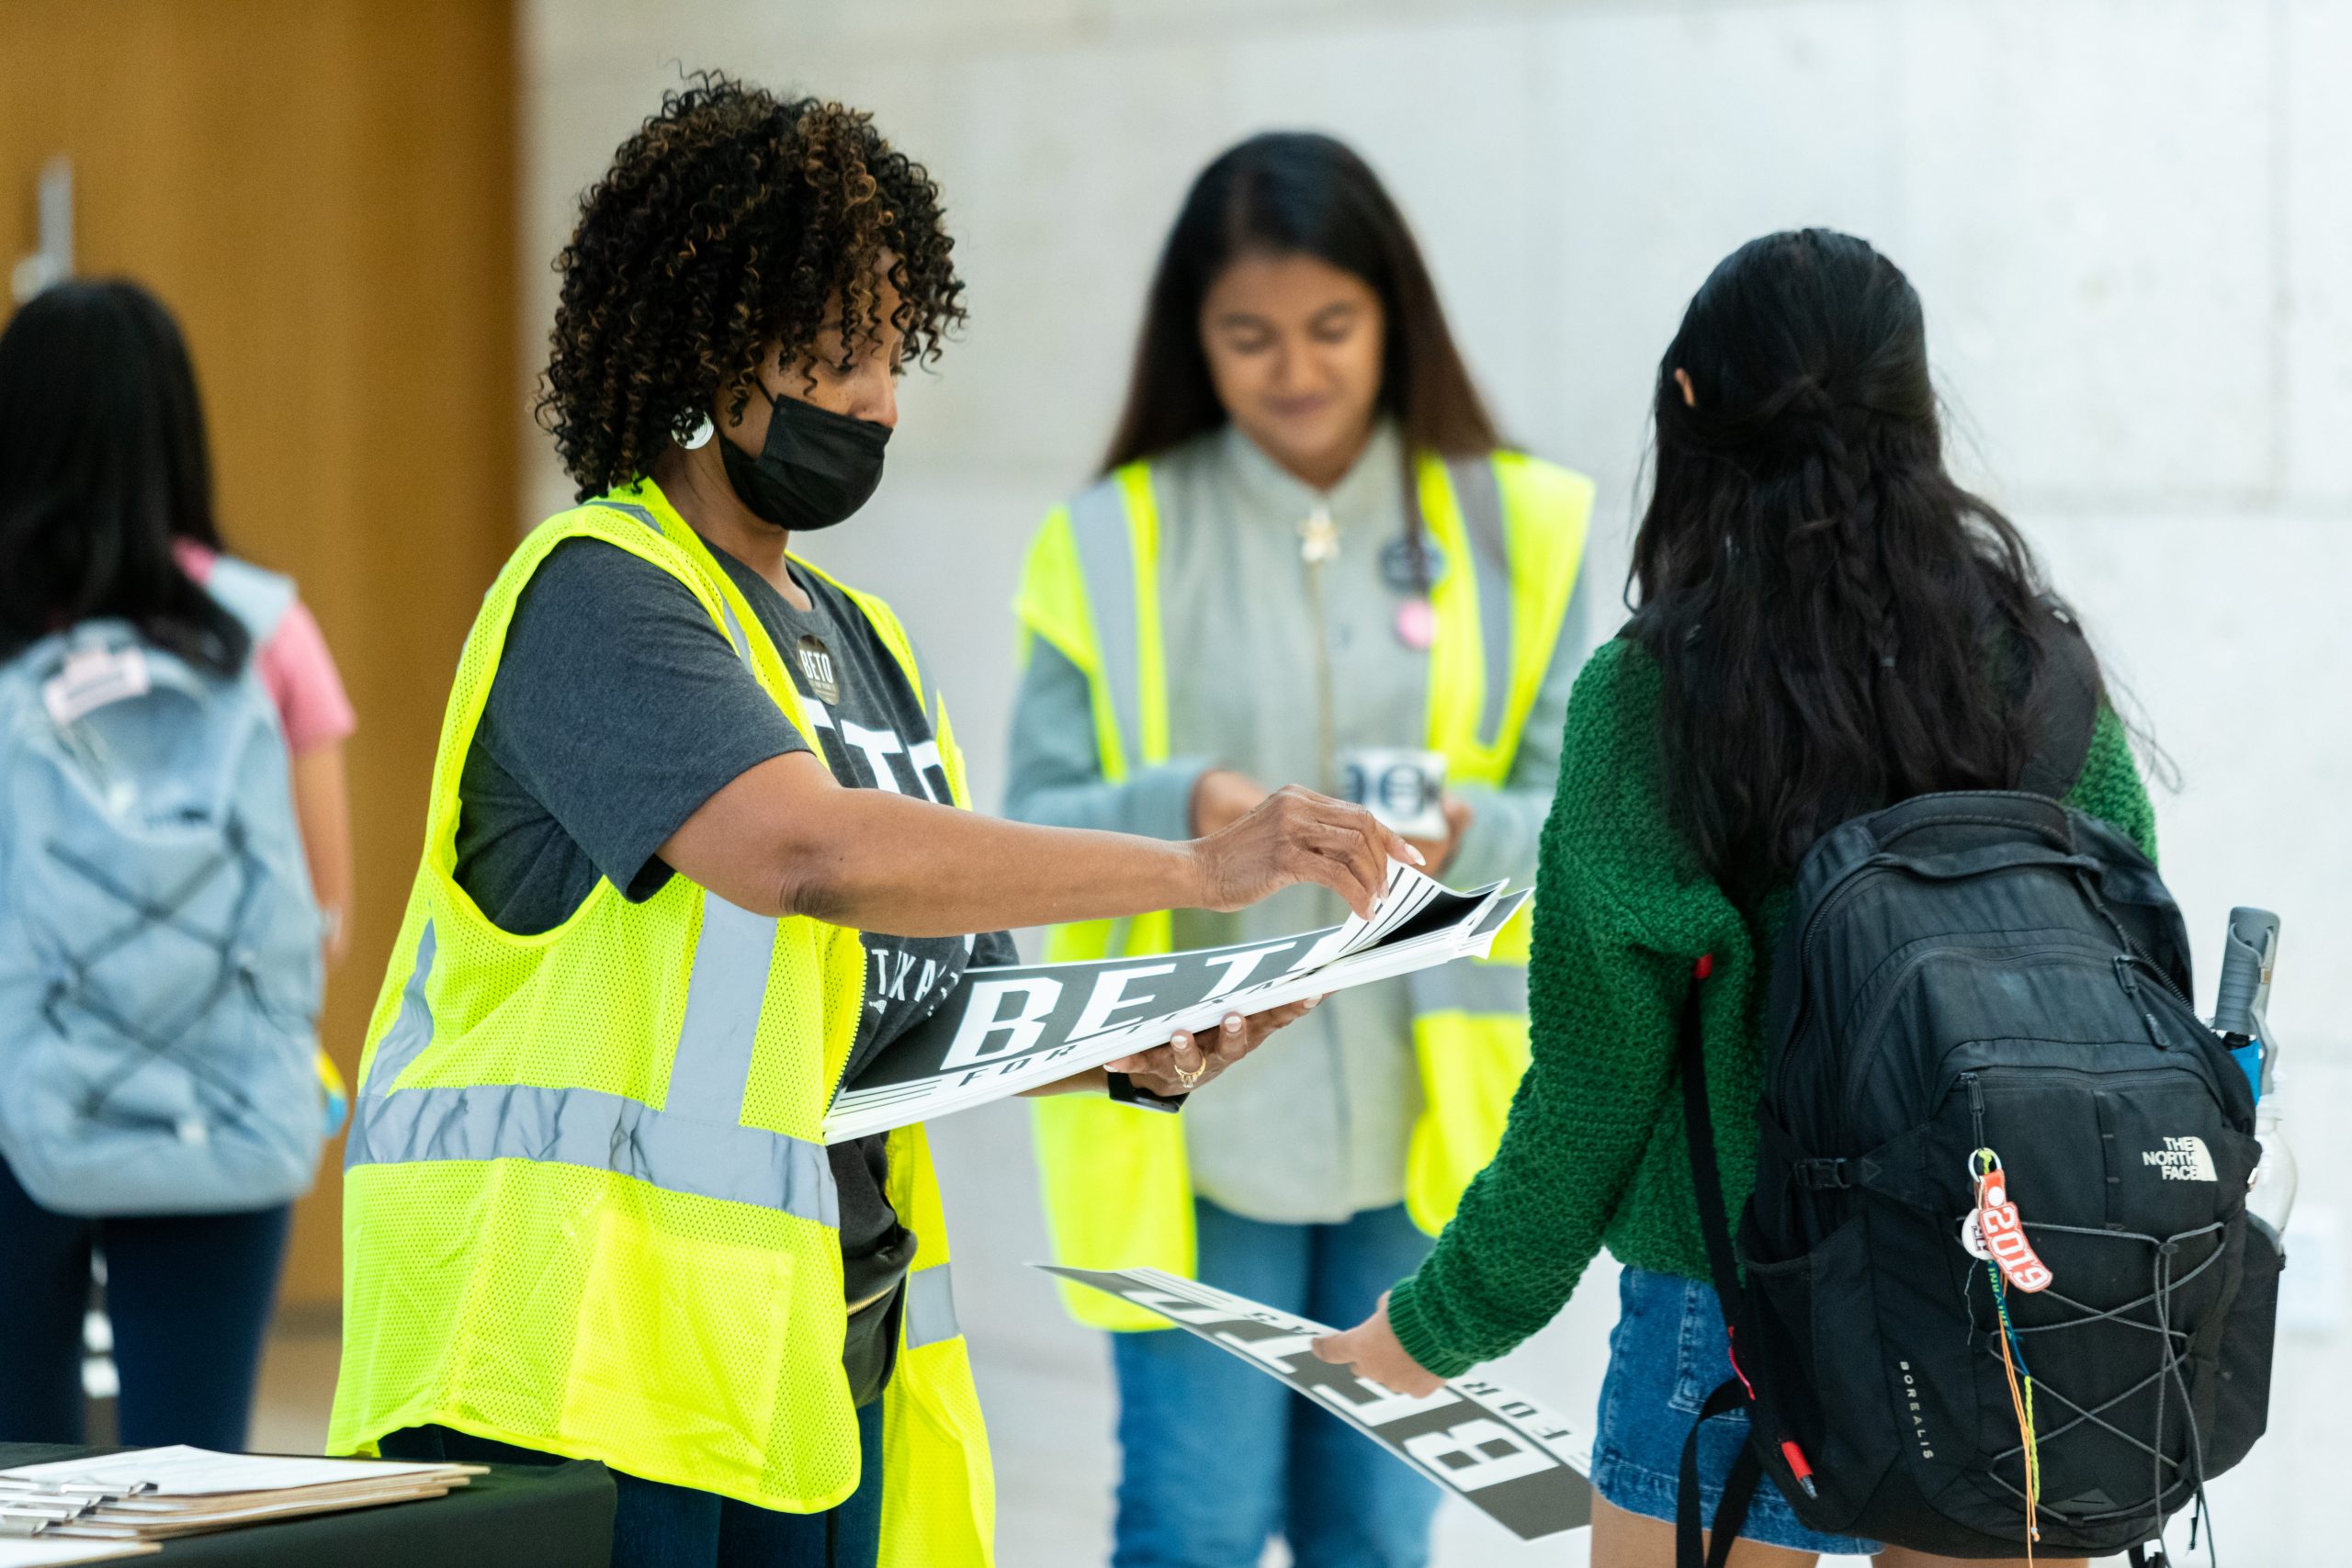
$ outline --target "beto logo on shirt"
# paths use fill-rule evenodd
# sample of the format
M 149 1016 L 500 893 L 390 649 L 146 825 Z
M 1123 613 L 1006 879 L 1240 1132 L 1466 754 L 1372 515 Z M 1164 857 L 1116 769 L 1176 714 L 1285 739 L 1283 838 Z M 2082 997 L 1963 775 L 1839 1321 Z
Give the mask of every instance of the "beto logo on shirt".
M 802 635 L 797 648 L 797 653 L 802 672 L 814 697 L 830 705 L 840 702 L 840 688 L 832 657 L 822 642 L 812 635 Z

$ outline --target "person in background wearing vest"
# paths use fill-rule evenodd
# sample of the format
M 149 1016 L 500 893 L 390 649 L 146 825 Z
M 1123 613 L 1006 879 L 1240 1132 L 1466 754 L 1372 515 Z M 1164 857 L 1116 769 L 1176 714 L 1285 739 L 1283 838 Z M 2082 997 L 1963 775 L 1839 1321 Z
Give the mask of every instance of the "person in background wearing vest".
M 994 1482 L 953 1294 L 942 1202 L 921 1126 L 825 1147 L 821 1121 L 836 1083 L 942 1004 L 971 965 L 1012 961 L 1004 928 L 1194 906 L 1234 909 L 1305 879 L 1368 909 L 1406 846 L 1357 807 L 1294 790 L 1188 843 L 1004 823 L 970 813 L 949 716 L 895 615 L 787 552 L 797 536 L 849 521 L 878 484 L 902 367 L 930 361 L 963 314 L 935 185 L 858 112 L 701 74 L 669 95 L 586 194 L 568 248 L 540 412 L 582 502 L 531 534 L 490 591 L 458 669 L 435 771 L 423 861 L 368 1038 L 346 1159 L 345 1338 L 329 1450 L 457 1459 L 600 1459 L 619 1479 L 615 1564 L 967 1568 L 993 1562 Z M 1158 1047 L 1054 1087 L 1074 1095 L 1179 1098 L 1311 1003 Z
M 14 660 L 35 641 L 88 622 L 115 618 L 218 679 L 253 670 L 276 712 L 291 761 L 291 807 L 330 963 L 340 955 L 353 876 L 342 749 L 356 718 L 318 625 L 285 582 L 228 556 L 214 517 L 209 454 L 197 382 L 182 333 L 165 306 L 135 282 L 61 283 L 28 302 L 0 338 L 0 660 Z M 0 1339 L 10 1363 L 0 1378 L 0 1440 L 74 1443 L 84 1438 L 83 1328 L 95 1250 L 106 1258 L 106 1301 L 119 1384 L 117 1433 L 124 1444 L 242 1448 L 288 1225 L 290 1201 L 230 1213 L 61 1213 L 39 1204 L 0 1157 Z M 257 638 L 215 596 L 230 581 L 276 599 L 275 627 Z M 24 1020 L 0 1017 L 0 1054 L 48 1050 Z M 164 959 L 185 954 L 185 936 L 166 933 Z M 292 1110 L 316 1138 L 316 1111 L 307 1102 Z M 316 1156 L 298 1151 L 301 1186 Z M 8 887 L 22 893 L 21 864 L 9 873 Z M 299 1071 L 288 1086 L 299 1096 L 310 1087 Z M 143 1033 L 155 1019 L 122 1020 Z
M 1255 136 L 1213 161 L 1186 197 L 1152 283 L 1126 406 L 1099 482 L 1046 521 L 1031 550 L 1018 604 L 1026 663 L 1012 728 L 1008 815 L 1055 827 L 1114 829 L 1176 841 L 1221 829 L 1286 783 L 1335 791 L 1353 748 L 1436 751 L 1447 764 L 1442 828 L 1419 845 L 1432 872 L 1460 886 L 1531 877 L 1580 637 L 1575 592 L 1592 488 L 1583 478 L 1504 448 L 1454 344 L 1413 236 L 1370 168 L 1328 136 Z M 1036 1121 L 1046 1205 L 1059 1260 L 1086 1268 L 1158 1265 L 1325 1322 L 1351 1322 L 1417 1261 L 1494 1146 L 1526 1057 L 1523 922 L 1497 942 L 1496 959 L 1338 993 L 1279 1050 L 1255 1057 L 1176 1122 L 1116 1106 L 1039 1101 Z M 1426 1562 L 1436 1493 L 1334 1419 L 1159 1319 L 1087 1291 L 1066 1295 L 1080 1320 L 1113 1329 L 1122 1451 L 1114 1562 L 1122 1568 L 1246 1568 L 1279 1533 L 1302 1568 L 1408 1568 Z M 1330 898 L 1299 892 L 1233 916 L 1199 911 L 1054 931 L 1052 959 L 1144 953 L 1250 941 L 1329 922 L 1344 913 Z
M 2069 617 L 2043 594 L 2029 547 L 2011 525 L 1945 471 L 1919 299 L 1902 272 L 1859 238 L 1812 229 L 1755 240 L 1721 263 L 1695 296 L 1657 372 L 1655 488 L 1634 546 L 1635 618 L 1586 665 L 1574 686 L 1558 797 L 1544 832 L 1531 993 L 1534 1057 L 1502 1143 L 1427 1260 L 1358 1327 L 1320 1343 L 1317 1352 L 1407 1394 L 1508 1352 L 1556 1314 L 1603 1244 L 1624 1266 L 1593 1456 L 1596 1568 L 1661 1568 L 1673 1562 L 1678 1469 L 1700 1397 L 1732 1375 L 1687 1158 L 1675 1065 L 1678 1021 L 1696 960 L 1713 955 L 1705 1061 L 1727 1211 L 1737 1215 L 1753 1185 L 1766 987 L 1797 863 L 1816 838 L 1845 819 L 1932 791 L 2017 788 L 2041 725 Z M 2154 857 L 2154 818 L 2120 720 L 2104 705 L 2066 803 L 2115 827 Z M 1874 1553 L 1876 1544 L 1813 1533 L 1770 1484 L 1758 1490 L 1732 1564 L 1796 1568 L 1821 1553 Z M 1747 1421 L 1737 1414 L 1706 1423 L 1700 1447 L 1704 1512 L 1711 1518 Z M 1889 1547 L 1889 1568 L 1945 1561 Z

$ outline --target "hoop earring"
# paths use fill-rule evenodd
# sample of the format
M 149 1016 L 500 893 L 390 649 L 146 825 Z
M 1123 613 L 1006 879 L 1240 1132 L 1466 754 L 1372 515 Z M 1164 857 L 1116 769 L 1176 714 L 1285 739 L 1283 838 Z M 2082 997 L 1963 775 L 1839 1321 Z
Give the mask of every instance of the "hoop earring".
M 714 425 L 707 416 L 683 444 L 686 450 L 699 449 L 710 441 L 714 434 Z

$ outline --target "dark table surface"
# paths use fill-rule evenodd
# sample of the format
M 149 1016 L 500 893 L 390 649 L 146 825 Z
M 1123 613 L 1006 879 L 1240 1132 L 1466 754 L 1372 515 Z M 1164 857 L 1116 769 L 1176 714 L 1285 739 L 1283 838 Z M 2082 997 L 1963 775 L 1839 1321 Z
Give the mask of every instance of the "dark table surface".
M 591 1461 L 543 1466 L 497 1465 L 445 1496 L 165 1540 L 161 1558 L 130 1559 L 164 1564 L 362 1568 L 607 1568 L 616 1490 L 605 1467 Z M 119 1450 L 0 1442 L 0 1469 Z

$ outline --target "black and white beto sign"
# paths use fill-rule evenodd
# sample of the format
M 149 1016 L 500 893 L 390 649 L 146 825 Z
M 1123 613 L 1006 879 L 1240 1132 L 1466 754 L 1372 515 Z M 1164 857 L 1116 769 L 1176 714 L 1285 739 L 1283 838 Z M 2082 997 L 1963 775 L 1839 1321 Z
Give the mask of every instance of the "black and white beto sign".
M 1288 938 L 1132 960 L 969 968 L 956 992 L 867 1064 L 838 1091 L 823 1127 L 828 1144 L 869 1135 L 1013 1094 L 1166 1042 L 1175 1031 L 1210 1028 L 1229 1010 L 1251 1014 L 1312 996 L 1487 953 L 1500 929 L 1528 898 L 1526 891 L 1505 893 L 1499 884 L 1466 894 L 1453 891 L 1399 863 L 1392 863 L 1389 885 L 1371 917 Z
M 1036 1264 L 1047 1272 L 1114 1294 L 1159 1314 L 1282 1381 L 1524 1540 L 1532 1540 L 1585 1526 L 1590 1522 L 1589 1445 L 1574 1438 L 1566 1424 L 1532 1401 L 1479 1378 L 1454 1379 L 1433 1395 L 1401 1395 L 1313 1356 L 1311 1342 L 1333 1330 L 1209 1286 L 1149 1269 L 1098 1271 Z

